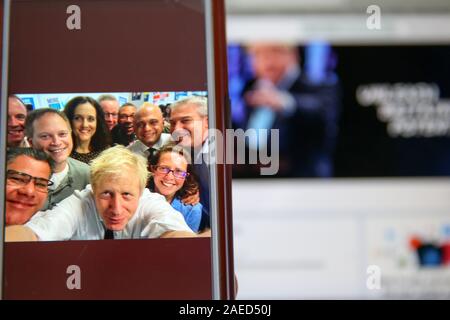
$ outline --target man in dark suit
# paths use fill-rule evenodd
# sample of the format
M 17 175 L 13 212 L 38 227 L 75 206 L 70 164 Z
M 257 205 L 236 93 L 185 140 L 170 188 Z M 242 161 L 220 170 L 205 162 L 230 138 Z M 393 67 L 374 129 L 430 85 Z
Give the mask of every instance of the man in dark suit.
M 172 137 L 177 144 L 190 152 L 192 160 L 193 172 L 198 180 L 200 189 L 199 191 L 200 201 L 203 206 L 202 218 L 199 229 L 203 231 L 210 228 L 210 203 L 209 168 L 207 158 L 209 161 L 209 146 L 210 142 L 208 136 L 208 111 L 207 98 L 191 96 L 171 104 L 170 120 Z M 188 199 L 186 203 L 192 203 Z
M 324 72 L 320 75 L 309 73 L 309 69 L 300 70 L 298 48 L 283 44 L 259 43 L 248 46 L 248 51 L 252 60 L 254 78 L 249 80 L 244 87 L 242 94 L 244 105 L 244 121 L 238 127 L 246 129 L 279 129 L 279 170 L 277 176 L 318 177 L 329 177 L 333 174 L 332 158 L 336 137 L 339 105 L 338 101 L 338 85 L 337 78 Z M 272 150 L 271 140 L 272 139 L 249 139 L 247 146 L 249 151 Z M 238 173 L 254 175 L 260 174 L 258 165 L 240 167 L 236 167 Z

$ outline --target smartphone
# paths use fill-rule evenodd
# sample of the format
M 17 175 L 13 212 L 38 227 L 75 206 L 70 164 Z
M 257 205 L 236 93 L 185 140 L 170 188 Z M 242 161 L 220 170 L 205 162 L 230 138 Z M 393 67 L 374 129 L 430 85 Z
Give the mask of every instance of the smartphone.
M 235 281 L 233 259 L 230 165 L 217 160 L 214 151 L 225 145 L 225 135 L 213 137 L 210 128 L 223 133 L 229 126 L 224 1 L 210 0 L 165 0 L 149 1 L 133 0 L 77 1 L 76 6 L 70 1 L 11 0 L 2 2 L 2 81 L 1 146 L 5 158 L 0 167 L 2 175 L 2 242 L 3 258 L 2 299 L 235 299 Z M 205 159 L 215 159 L 204 164 L 202 173 L 192 164 L 190 172 L 157 163 L 147 166 L 152 173 L 154 188 L 145 205 L 140 206 L 146 191 L 135 195 L 120 187 L 143 180 L 137 171 L 112 183 L 110 179 L 102 179 L 92 160 L 101 158 L 116 144 L 123 144 L 127 150 L 138 141 L 145 145 L 144 134 L 138 133 L 138 128 L 151 126 L 136 120 L 144 107 L 159 109 L 164 118 L 164 131 L 173 144 L 179 145 L 185 138 L 176 136 L 175 124 L 187 121 L 182 108 L 178 109 L 179 118 L 170 106 L 193 98 L 206 102 L 206 113 L 201 115 L 204 124 L 201 144 Z M 167 220 L 137 220 L 138 215 L 162 199 L 167 202 L 162 207 L 176 210 L 172 196 L 183 202 L 181 188 L 171 196 L 163 194 L 164 184 L 174 186 L 158 176 L 183 179 L 190 174 L 196 182 L 198 201 L 202 206 L 201 213 L 202 229 L 194 230 L 185 216 L 179 215 L 175 220 L 193 230 L 192 235 L 174 238 L 163 238 L 174 221 L 166 223 L 164 231 L 153 233 Z M 11 99 L 26 106 L 26 121 L 22 125 L 23 141 L 52 157 L 56 165 L 48 179 L 39 178 L 31 162 L 20 172 L 10 154 L 16 150 L 20 129 L 14 128 Z M 12 190 L 32 186 L 43 205 L 25 221 L 10 219 Z M 73 167 L 70 160 L 59 161 L 55 154 L 70 151 L 67 157 L 85 163 L 79 167 L 88 168 L 89 186 L 77 187 L 63 198 L 53 202 Z M 49 121 L 43 135 L 38 135 L 43 119 L 62 114 L 67 116 L 66 124 L 68 129 L 52 136 L 59 120 Z M 127 218 L 107 218 L 113 198 L 130 214 Z M 99 101 L 105 95 L 114 98 L 120 107 L 117 115 L 106 110 Z M 81 214 L 94 216 L 96 223 L 60 224 L 66 214 L 79 222 Z M 93 140 L 103 141 L 107 135 L 110 139 L 107 145 L 96 153 L 91 149 L 83 153 L 83 144 L 93 148 Z M 8 237 L 12 230 L 33 231 L 33 239 Z M 40 139 L 63 140 L 61 149 L 44 144 Z M 110 224 L 118 226 L 123 222 L 122 227 L 112 228 L 114 241 L 104 240 Z M 107 116 L 118 117 L 117 123 L 109 131 Z M 114 129 L 118 134 L 130 140 L 114 140 Z M 91 204 L 90 209 L 81 204 L 81 197 Z M 88 99 L 72 108 L 74 100 Z M 91 231 L 100 226 L 106 227 L 104 231 Z M 122 205 L 131 198 L 133 206 Z M 58 179 L 56 173 L 61 173 L 64 178 Z

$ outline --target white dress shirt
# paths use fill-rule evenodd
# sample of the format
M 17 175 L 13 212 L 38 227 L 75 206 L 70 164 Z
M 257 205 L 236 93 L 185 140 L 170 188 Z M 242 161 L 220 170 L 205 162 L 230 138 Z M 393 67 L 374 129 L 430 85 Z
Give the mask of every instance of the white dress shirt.
M 131 145 L 127 146 L 127 149 L 136 154 L 137 154 L 141 155 L 148 159 L 149 154 L 148 150 L 149 148 L 144 143 L 139 140 L 135 140 Z M 159 140 L 151 147 L 157 150 L 158 150 L 171 141 L 171 135 L 167 133 L 162 133 Z
M 75 191 L 73 195 L 63 200 L 51 210 L 43 211 L 36 213 L 30 221 L 26 224 L 38 237 L 40 241 L 83 240 L 95 240 L 104 238 L 105 228 L 101 218 L 97 211 L 91 186 L 89 184 L 83 191 Z M 181 213 L 173 209 L 162 195 L 156 193 L 152 193 L 147 189 L 144 190 L 135 213 L 123 230 L 114 232 L 114 239 L 158 238 L 167 231 L 192 231 L 187 225 Z

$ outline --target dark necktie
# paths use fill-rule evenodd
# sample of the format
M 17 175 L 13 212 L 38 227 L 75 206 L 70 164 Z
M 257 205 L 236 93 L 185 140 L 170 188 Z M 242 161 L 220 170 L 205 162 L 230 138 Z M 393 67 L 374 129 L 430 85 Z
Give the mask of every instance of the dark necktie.
M 106 240 L 110 239 L 114 239 L 114 234 L 112 230 L 106 229 L 105 228 L 105 232 L 104 239 Z
M 151 161 L 153 157 L 157 151 L 157 149 L 153 148 L 148 148 L 147 150 L 149 154 L 147 158 L 148 160 L 148 165 L 152 164 L 151 163 Z

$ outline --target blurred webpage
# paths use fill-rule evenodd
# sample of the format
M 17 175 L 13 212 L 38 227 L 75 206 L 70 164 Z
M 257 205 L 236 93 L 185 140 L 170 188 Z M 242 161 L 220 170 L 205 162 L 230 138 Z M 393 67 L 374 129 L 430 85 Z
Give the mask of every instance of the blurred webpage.
M 235 240 L 235 261 L 239 284 L 239 299 L 448 299 L 450 295 L 450 199 L 450 65 L 448 58 L 450 51 L 449 31 L 440 27 L 445 19 L 430 20 L 426 17 L 387 20 L 402 28 L 403 33 L 386 23 L 375 39 L 359 24 L 365 16 L 354 19 L 344 41 L 327 29 L 325 36 L 314 38 L 314 31 L 307 36 L 294 26 L 302 21 L 288 16 L 281 25 L 290 26 L 277 42 L 263 34 L 276 19 L 246 18 L 242 16 L 228 19 L 237 23 L 229 27 L 229 79 L 233 124 L 235 128 L 250 129 L 251 114 L 259 108 L 248 93 L 259 89 L 253 83 L 258 77 L 252 45 L 260 43 L 294 46 L 298 53 L 299 77 L 301 84 L 296 90 L 280 81 L 273 86 L 294 97 L 297 103 L 290 113 L 272 113 L 272 128 L 280 129 L 280 150 L 286 145 L 287 154 L 280 151 L 280 167 L 287 158 L 287 170 L 272 177 L 261 177 L 255 169 L 261 166 L 233 166 L 233 205 Z M 330 17 L 330 24 L 341 17 Z M 432 36 L 433 25 L 439 30 Z
M 380 179 L 362 180 L 340 179 L 333 180 L 285 179 L 241 180 L 233 182 L 233 201 L 236 273 L 239 281 L 238 299 L 450 299 L 450 272 L 449 263 L 450 227 L 450 201 L 448 197 L 450 186 L 448 179 Z M 379 282 L 373 282 L 371 267 L 379 268 Z

